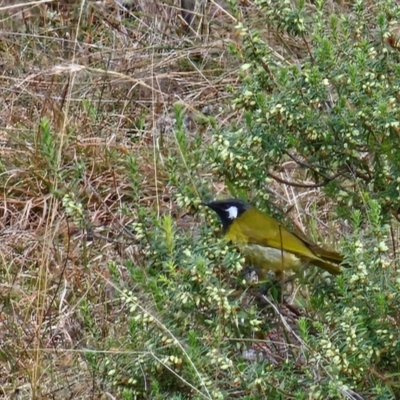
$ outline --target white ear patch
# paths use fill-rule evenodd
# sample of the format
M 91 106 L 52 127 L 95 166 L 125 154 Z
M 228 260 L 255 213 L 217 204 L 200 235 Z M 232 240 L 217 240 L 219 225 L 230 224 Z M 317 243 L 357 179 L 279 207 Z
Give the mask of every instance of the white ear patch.
M 232 206 L 225 210 L 228 214 L 228 218 L 232 220 L 234 220 L 238 215 L 238 208 L 236 206 Z

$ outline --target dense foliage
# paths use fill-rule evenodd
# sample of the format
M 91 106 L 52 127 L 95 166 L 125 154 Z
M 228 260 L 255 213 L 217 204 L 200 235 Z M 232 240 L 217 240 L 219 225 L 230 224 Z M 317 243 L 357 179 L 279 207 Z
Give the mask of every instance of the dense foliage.
M 397 214 L 400 195 L 400 152 L 399 127 L 400 50 L 398 39 L 400 8 L 396 1 L 377 1 L 372 7 L 369 2 L 355 1 L 348 9 L 322 1 L 312 2 L 269 1 L 261 0 L 257 2 L 268 29 L 256 29 L 244 24 L 240 27 L 244 40 L 243 56 L 246 60 L 242 67 L 242 87 L 234 102 L 235 108 L 244 111 L 246 123 L 218 133 L 215 138 L 216 169 L 235 186 L 249 190 L 258 198 L 265 193 L 266 183 L 274 172 L 280 170 L 283 163 L 289 160 L 307 172 L 307 176 L 315 185 L 324 187 L 326 194 L 341 206 L 344 214 L 353 207 L 364 209 L 362 194 L 366 192 L 381 204 L 385 213 L 390 210 Z

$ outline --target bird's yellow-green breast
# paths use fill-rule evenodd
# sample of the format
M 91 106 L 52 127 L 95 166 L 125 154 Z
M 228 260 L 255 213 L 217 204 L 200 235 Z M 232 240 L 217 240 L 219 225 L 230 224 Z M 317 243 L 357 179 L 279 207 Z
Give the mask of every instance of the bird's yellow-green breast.
M 218 214 L 221 220 L 226 239 L 236 244 L 242 253 L 253 265 L 266 270 L 282 271 L 287 269 L 297 270 L 307 263 L 312 263 L 333 274 L 340 274 L 340 269 L 339 265 L 343 258 L 339 253 L 321 248 L 307 239 L 294 234 L 272 217 L 238 199 L 229 199 L 204 203 Z

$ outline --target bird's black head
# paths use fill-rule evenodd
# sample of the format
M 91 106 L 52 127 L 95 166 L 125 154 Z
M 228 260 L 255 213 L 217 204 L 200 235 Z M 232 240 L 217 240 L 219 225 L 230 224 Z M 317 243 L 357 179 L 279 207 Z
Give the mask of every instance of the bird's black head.
M 228 229 L 229 225 L 237 218 L 247 210 L 251 208 L 251 206 L 245 202 L 241 200 L 237 199 L 228 199 L 224 200 L 220 200 L 203 203 L 202 204 L 207 206 L 216 212 L 219 216 L 222 223 L 224 232 Z

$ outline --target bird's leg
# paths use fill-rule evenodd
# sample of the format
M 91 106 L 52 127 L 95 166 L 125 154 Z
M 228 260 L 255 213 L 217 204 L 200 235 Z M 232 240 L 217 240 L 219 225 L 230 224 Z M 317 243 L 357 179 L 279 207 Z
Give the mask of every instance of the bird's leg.
M 265 295 L 270 292 L 273 298 L 278 302 L 281 295 L 281 282 L 279 278 L 275 275 L 270 274 L 266 274 L 264 270 L 254 266 L 247 266 L 243 271 L 243 277 L 248 284 L 251 285 L 256 284 L 260 286 L 258 293 L 260 295 Z

